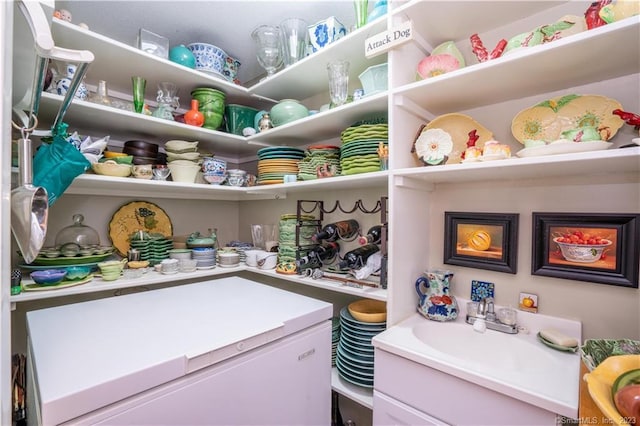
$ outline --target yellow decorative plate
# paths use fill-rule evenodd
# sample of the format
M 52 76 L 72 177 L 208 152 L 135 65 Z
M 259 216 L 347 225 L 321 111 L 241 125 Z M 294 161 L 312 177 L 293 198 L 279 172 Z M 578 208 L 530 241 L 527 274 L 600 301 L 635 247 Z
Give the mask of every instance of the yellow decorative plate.
M 482 147 L 485 142 L 493 139 L 493 133 L 481 124 L 468 115 L 457 113 L 451 113 L 442 115 L 437 117 L 425 126 L 421 134 L 431 129 L 441 129 L 450 135 L 453 143 L 452 149 L 448 156 L 447 164 L 453 164 L 460 163 L 462 154 L 466 150 L 470 132 L 476 130 L 479 137 L 476 143 L 476 146 Z
M 592 371 L 584 375 L 584 379 L 587 383 L 589 393 L 600 410 L 616 425 L 620 426 L 629 425 L 624 420 L 616 408 L 613 399 L 611 390 L 614 382 L 621 374 L 627 371 L 640 368 L 640 355 L 618 355 L 608 357 Z
M 563 131 L 580 127 L 591 126 L 608 129 L 609 137 L 605 141 L 612 138 L 624 123 L 622 119 L 611 112 L 616 109 L 623 109 L 621 104 L 615 100 L 597 95 L 578 95 L 572 94 L 544 101 L 517 114 L 512 121 L 512 134 L 521 143 L 528 139 L 539 140 L 550 142 L 560 139 Z
M 149 233 L 157 233 L 169 238 L 172 236 L 172 224 L 170 219 L 163 209 L 153 203 L 145 201 L 133 201 L 122 206 L 115 212 L 109 224 L 109 236 L 118 253 L 122 256 L 126 256 L 130 246 L 129 236 L 138 231 L 143 231 Z

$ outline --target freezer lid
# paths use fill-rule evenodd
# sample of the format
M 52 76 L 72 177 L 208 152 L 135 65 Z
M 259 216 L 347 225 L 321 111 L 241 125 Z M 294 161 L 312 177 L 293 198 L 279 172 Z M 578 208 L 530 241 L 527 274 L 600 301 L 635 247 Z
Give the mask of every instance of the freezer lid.
M 73 418 L 238 354 L 291 334 L 332 317 L 332 304 L 236 277 L 221 279 L 27 312 L 28 337 L 38 389 L 38 397 L 43 423 L 56 424 Z

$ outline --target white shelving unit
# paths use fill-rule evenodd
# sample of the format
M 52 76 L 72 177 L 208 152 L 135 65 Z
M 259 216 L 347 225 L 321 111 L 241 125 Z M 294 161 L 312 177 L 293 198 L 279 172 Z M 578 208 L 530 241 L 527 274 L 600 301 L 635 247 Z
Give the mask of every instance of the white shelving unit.
M 144 196 L 178 200 L 226 200 L 239 202 L 280 199 L 318 192 L 331 194 L 373 188 L 389 195 L 389 289 L 351 288 L 334 282 L 283 275 L 244 267 L 197 272 L 180 280 L 195 280 L 244 271 L 340 293 L 387 301 L 389 327 L 415 312 L 415 293 L 412 284 L 428 264 L 441 264 L 439 221 L 439 203 L 443 198 L 441 187 L 458 189 L 480 182 L 488 184 L 484 199 L 494 200 L 490 184 L 508 182 L 515 186 L 538 179 L 551 193 L 556 187 L 555 177 L 571 183 L 559 190 L 570 199 L 572 188 L 587 188 L 606 176 L 610 188 L 640 181 L 640 148 L 630 148 L 429 167 L 420 167 L 408 149 L 420 124 L 441 114 L 474 110 L 510 110 L 511 117 L 496 115 L 491 120 L 501 124 L 512 119 L 515 110 L 503 107 L 520 99 L 588 85 L 607 95 L 607 81 L 640 75 L 640 16 L 531 48 L 521 49 L 503 57 L 416 83 L 415 66 L 435 45 L 451 39 L 468 51 L 468 35 L 478 32 L 488 46 L 497 40 L 552 21 L 569 12 L 581 16 L 590 2 L 540 1 L 513 2 L 493 1 L 463 2 L 414 0 L 400 3 L 390 2 L 390 14 L 354 32 L 318 52 L 247 89 L 158 58 L 107 37 L 56 19 L 52 25 L 55 40 L 63 47 L 92 50 L 97 59 L 88 70 L 87 80 L 108 79 L 111 91 L 130 93 L 130 75 L 147 74 L 149 88 L 161 81 L 174 81 L 181 89 L 183 104 L 193 88 L 201 86 L 215 87 L 227 93 L 227 102 L 264 106 L 284 98 L 307 99 L 327 90 L 325 63 L 333 59 L 349 58 L 353 78 L 368 66 L 389 61 L 389 91 L 246 138 L 198 128 L 75 100 L 64 120 L 96 136 L 106 134 L 122 138 L 128 137 L 199 140 L 205 149 L 241 159 L 254 155 L 262 146 L 288 145 L 299 146 L 339 138 L 341 131 L 354 122 L 390 110 L 390 171 L 260 187 L 236 188 L 116 178 L 87 174 L 77 177 L 67 192 L 76 195 L 125 197 Z M 56 292 L 26 293 L 9 298 L 12 304 L 31 300 L 139 286 L 160 285 L 176 278 L 155 273 L 136 280 L 119 280 L 109 284 L 98 281 Z M 414 40 L 388 53 L 368 60 L 364 56 L 364 40 L 406 20 L 413 21 Z M 332 384 L 336 391 L 366 407 L 373 408 L 372 391 L 345 383 L 334 369 Z M 52 120 L 62 98 L 45 93 L 41 106 L 42 124 Z M 637 81 L 621 101 L 631 110 L 639 109 Z M 515 287 L 532 277 L 523 271 L 510 279 Z M 605 211 L 615 211 L 623 200 L 609 200 Z M 528 212 L 544 204 L 539 200 L 526 200 Z M 446 206 L 469 205 L 465 200 L 446 200 Z M 584 207 L 575 200 L 570 200 L 568 210 Z M 547 292 L 551 281 L 537 281 Z

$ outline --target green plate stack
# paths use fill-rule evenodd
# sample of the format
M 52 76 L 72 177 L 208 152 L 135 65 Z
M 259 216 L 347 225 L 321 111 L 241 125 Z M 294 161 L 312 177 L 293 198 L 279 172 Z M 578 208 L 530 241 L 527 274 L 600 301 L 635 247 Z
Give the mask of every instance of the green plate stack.
M 381 123 L 379 124 L 363 124 L 347 128 L 341 134 L 340 164 L 342 171 L 342 175 L 351 175 L 355 174 L 379 171 L 381 169 L 378 151 L 380 147 L 388 145 L 388 124 Z
M 308 147 L 304 158 L 298 164 L 298 180 L 312 180 L 320 178 L 337 176 L 341 175 L 340 154 L 340 147 L 331 145 L 313 145 Z

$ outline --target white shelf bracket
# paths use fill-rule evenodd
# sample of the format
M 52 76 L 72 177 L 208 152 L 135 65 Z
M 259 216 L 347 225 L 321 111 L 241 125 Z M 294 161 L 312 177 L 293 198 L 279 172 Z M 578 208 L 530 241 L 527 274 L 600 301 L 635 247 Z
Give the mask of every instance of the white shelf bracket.
M 402 108 L 408 112 L 425 121 L 430 121 L 434 119 L 435 115 L 431 113 L 414 102 L 406 97 L 401 95 L 394 97 L 394 104 Z
M 421 49 L 425 55 L 429 55 L 433 48 L 419 33 L 413 31 L 413 33 L 411 36 L 411 41 L 418 45 Z M 401 16 L 395 16 L 393 20 L 393 27 L 400 25 L 405 22 L 410 20 L 410 17 L 405 14 Z
M 426 192 L 431 192 L 435 190 L 435 185 L 432 183 L 426 182 L 422 180 L 410 177 L 404 176 L 393 176 L 393 184 L 397 187 Z

